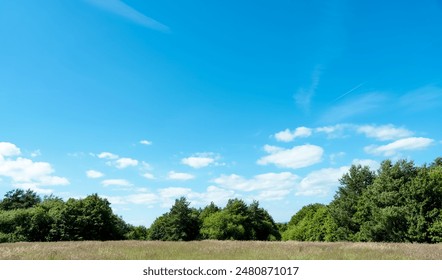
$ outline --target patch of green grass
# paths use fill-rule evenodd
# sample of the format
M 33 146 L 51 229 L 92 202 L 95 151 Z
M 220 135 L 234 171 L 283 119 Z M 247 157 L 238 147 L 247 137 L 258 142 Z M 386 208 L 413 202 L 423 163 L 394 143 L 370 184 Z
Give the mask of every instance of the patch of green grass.
M 334 243 L 320 242 L 273 242 L 251 241 L 202 241 L 180 242 L 142 241 L 85 241 L 81 242 L 61 242 L 19 243 L 0 244 L 0 259 L 21 260 L 54 260 L 58 259 L 67 260 L 205 260 L 299 260 L 424 260 L 428 259 L 437 260 L 442 260 L 442 244 L 379 243 L 361 243 L 339 242 Z

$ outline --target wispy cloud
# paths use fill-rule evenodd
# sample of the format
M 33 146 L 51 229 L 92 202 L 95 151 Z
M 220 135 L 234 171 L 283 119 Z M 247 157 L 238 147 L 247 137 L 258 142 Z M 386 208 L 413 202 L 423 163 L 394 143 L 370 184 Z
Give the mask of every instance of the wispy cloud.
M 442 88 L 435 86 L 425 86 L 412 91 L 411 91 L 406 94 L 402 95 L 400 99 L 400 105 L 408 108 L 414 111 L 420 111 L 434 108 L 442 106 Z
M 167 26 L 147 16 L 121 1 L 122 0 L 85 0 L 88 2 L 102 9 L 120 16 L 125 18 L 135 23 L 145 27 L 151 29 L 163 32 L 170 32 L 170 28 Z
M 101 183 L 102 185 L 106 187 L 109 186 L 121 186 L 125 187 L 132 186 L 132 184 L 128 181 L 124 179 L 110 179 L 106 180 L 103 180 Z
M 281 168 L 289 168 L 296 169 L 305 167 L 313 165 L 321 161 L 324 152 L 322 148 L 318 146 L 314 145 L 307 144 L 300 146 L 296 146 L 290 149 L 286 149 L 279 147 L 267 145 L 263 149 L 270 154 L 261 158 L 256 162 L 260 165 L 264 165 L 273 164 Z
M 374 110 L 384 105 L 387 99 L 386 95 L 382 93 L 377 92 L 374 92 L 356 96 L 349 100 L 334 106 L 323 114 L 322 119 L 328 122 L 337 122 L 359 115 L 365 114 Z
M 312 99 L 315 94 L 317 88 L 319 84 L 322 66 L 318 65 L 313 72 L 312 75 L 310 87 L 306 88 L 299 88 L 297 92 L 295 93 L 294 98 L 298 107 L 299 107 L 306 111 L 309 111 L 311 102 Z
M 419 137 L 411 137 L 407 138 L 401 139 L 388 144 L 379 146 L 373 145 L 368 146 L 364 148 L 365 152 L 376 155 L 392 156 L 396 154 L 401 151 L 410 150 L 418 150 L 426 148 L 432 144 L 433 144 L 434 140 L 429 138 Z
M 152 145 L 152 142 L 148 140 L 141 140 L 139 143 L 143 145 Z
M 309 137 L 312 133 L 312 129 L 305 127 L 299 127 L 292 131 L 288 129 L 279 132 L 274 135 L 274 136 L 277 141 L 284 142 L 290 142 L 294 140 L 296 138 L 305 137 Z
M 86 171 L 86 176 L 89 178 L 94 178 L 92 179 L 99 178 L 100 178 L 104 176 L 105 175 L 101 172 L 94 170 L 90 170 Z
M 218 155 L 211 153 L 199 153 L 189 157 L 181 159 L 181 163 L 197 169 L 205 167 L 216 163 L 216 161 L 219 157 Z
M 366 135 L 366 137 L 378 139 L 376 140 L 391 140 L 403 138 L 408 137 L 413 135 L 413 132 L 409 130 L 404 128 L 400 128 L 396 127 L 391 124 L 387 125 L 383 125 L 379 126 L 371 125 L 365 125 L 356 127 L 356 129 L 358 133 L 362 133 Z
M 184 181 L 194 179 L 195 177 L 194 175 L 187 173 L 181 173 L 173 171 L 170 171 L 168 174 L 168 179 L 173 180 L 180 180 Z
M 301 181 L 295 194 L 295 195 L 300 196 L 312 196 L 316 195 L 323 196 L 327 195 L 331 189 L 339 185 L 339 179 L 342 175 L 348 171 L 348 166 L 344 166 L 339 168 L 327 168 L 314 171 L 310 173 L 305 177 Z

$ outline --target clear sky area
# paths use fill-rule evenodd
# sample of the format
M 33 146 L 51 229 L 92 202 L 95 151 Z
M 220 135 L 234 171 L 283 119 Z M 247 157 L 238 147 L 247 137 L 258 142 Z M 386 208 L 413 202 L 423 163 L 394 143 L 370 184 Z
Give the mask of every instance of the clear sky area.
M 95 193 L 109 200 L 114 211 L 130 224 L 149 226 L 155 218 L 168 211 L 175 199 L 184 196 L 197 208 L 213 202 L 223 207 L 229 198 L 240 198 L 249 203 L 256 199 L 279 222 L 285 222 L 303 206 L 312 203 L 330 203 L 339 185 L 339 179 L 352 164 L 368 165 L 375 171 L 383 160 L 411 159 L 418 165 L 431 162 L 442 154 L 442 0 L 403 1 L 287 0 L 257 1 L 85 0 L 67 1 L 45 0 L 0 1 L 0 196 L 15 188 L 32 189 L 42 196 L 53 194 L 64 199 L 79 198 Z

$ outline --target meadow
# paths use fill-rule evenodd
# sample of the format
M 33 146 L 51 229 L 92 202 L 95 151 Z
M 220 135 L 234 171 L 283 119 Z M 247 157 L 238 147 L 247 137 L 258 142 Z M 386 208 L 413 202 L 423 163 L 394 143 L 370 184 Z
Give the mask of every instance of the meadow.
M 236 259 L 241 260 L 442 260 L 442 244 L 390 243 L 314 242 L 297 242 L 293 241 L 281 242 L 249 241 L 208 241 L 173 242 L 153 241 L 112 241 L 40 242 L 0 243 L 0 259 L 5 260 L 232 260 Z

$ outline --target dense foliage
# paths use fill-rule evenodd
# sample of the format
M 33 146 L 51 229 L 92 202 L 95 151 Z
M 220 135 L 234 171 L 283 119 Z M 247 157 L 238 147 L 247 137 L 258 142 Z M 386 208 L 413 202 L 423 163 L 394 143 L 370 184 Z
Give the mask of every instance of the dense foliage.
M 389 160 L 382 162 L 380 168 L 375 172 L 366 167 L 354 165 L 339 180 L 340 186 L 330 204 L 312 204 L 305 206 L 294 215 L 289 222 L 276 224 L 270 214 L 255 201 L 248 205 L 241 199 L 230 199 L 224 209 L 212 203 L 201 209 L 192 208 L 185 197 L 178 198 L 169 211 L 157 218 L 149 228 L 127 224 L 122 218 L 114 214 L 109 202 L 95 194 L 79 199 L 69 199 L 65 202 L 60 198 L 52 196 L 41 198 L 33 191 L 17 189 L 7 192 L 0 202 L 0 242 L 39 241 L 114 240 L 132 239 L 139 240 L 185 241 L 206 239 L 229 240 L 282 240 L 317 241 L 363 241 L 386 242 L 410 242 L 431 243 L 442 242 L 442 158 L 437 158 L 432 164 L 417 167 L 412 161 L 402 160 L 393 163 Z
M 293 216 L 282 235 L 284 240 L 319 241 L 361 241 L 384 242 L 420 242 L 433 243 L 442 241 L 442 159 L 438 158 L 430 166 L 417 167 L 412 161 L 402 160 L 393 163 L 389 160 L 383 161 L 377 173 L 370 171 L 368 167 L 352 166 L 347 174 L 340 179 L 340 186 L 332 202 L 328 205 L 315 204 L 306 206 Z

